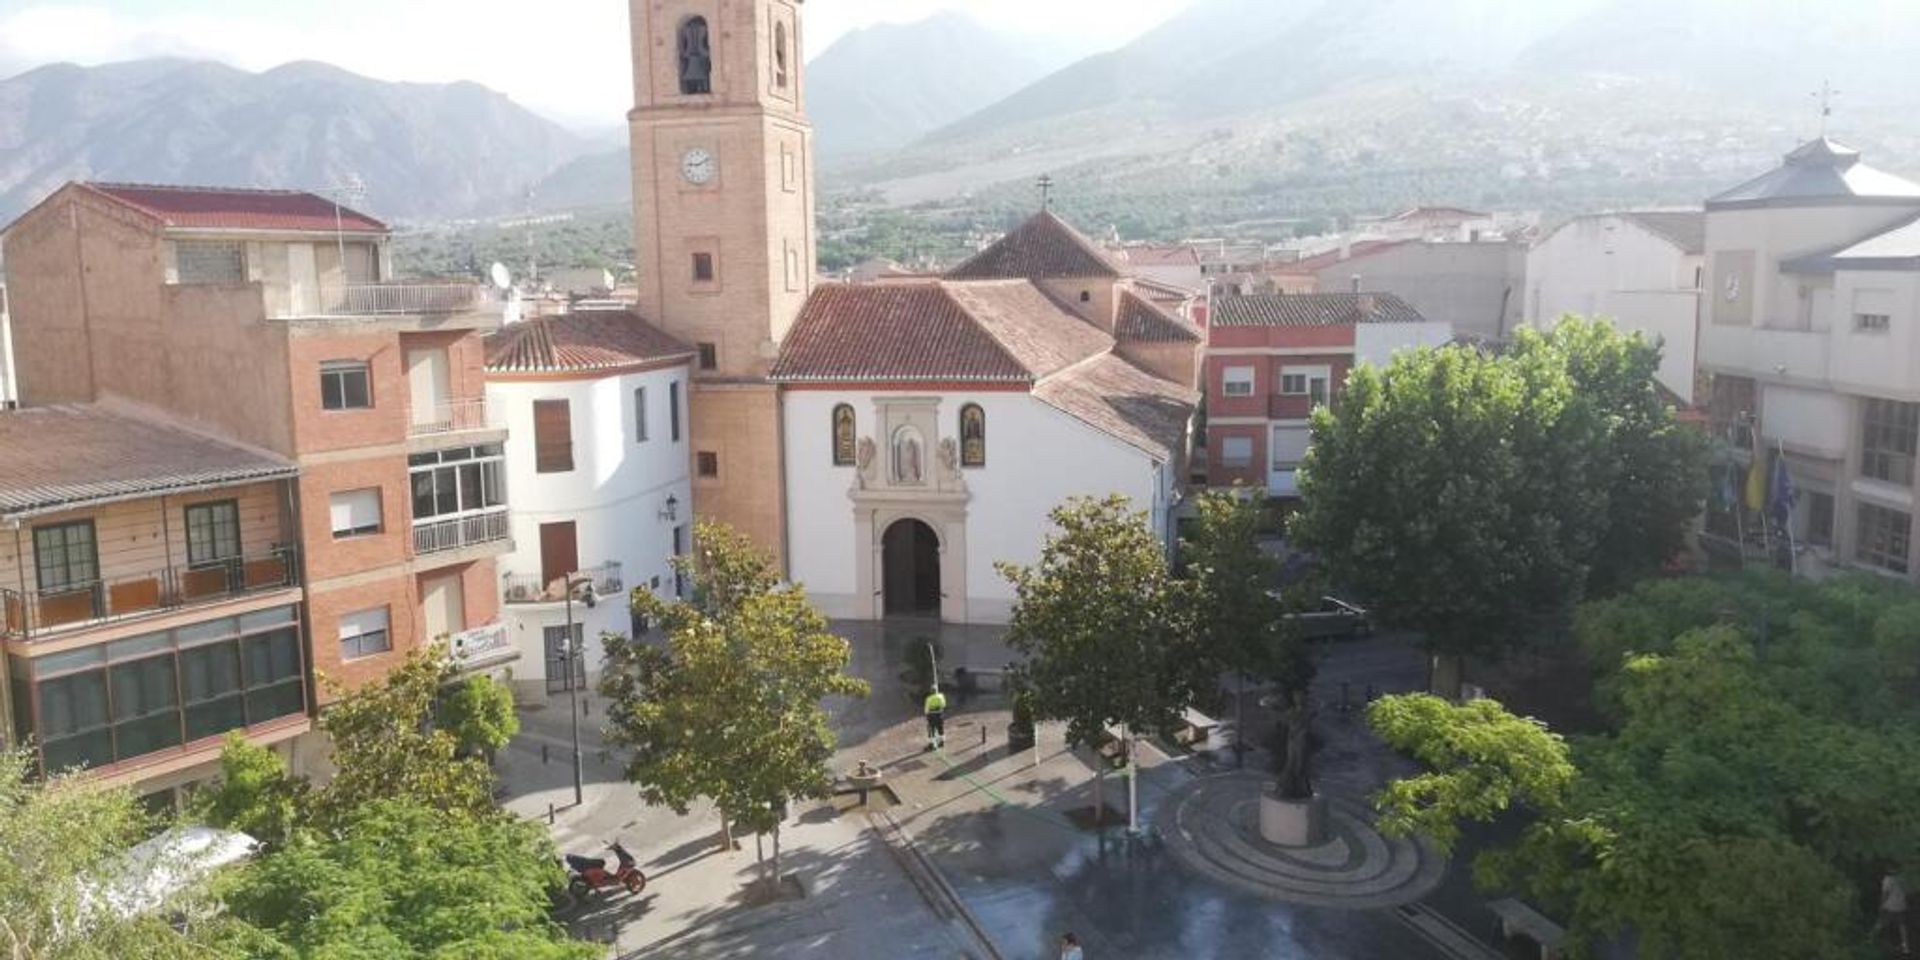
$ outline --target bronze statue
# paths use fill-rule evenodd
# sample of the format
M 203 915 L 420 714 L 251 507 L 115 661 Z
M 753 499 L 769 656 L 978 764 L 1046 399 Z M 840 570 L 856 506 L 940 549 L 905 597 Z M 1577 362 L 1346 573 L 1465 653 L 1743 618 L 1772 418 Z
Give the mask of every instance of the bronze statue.
M 1311 731 L 1312 717 L 1306 692 L 1302 690 L 1291 695 L 1289 704 L 1281 716 L 1274 743 L 1277 748 L 1274 760 L 1278 777 L 1276 791 L 1281 798 L 1291 800 L 1305 800 L 1313 798 L 1313 790 L 1310 773 Z

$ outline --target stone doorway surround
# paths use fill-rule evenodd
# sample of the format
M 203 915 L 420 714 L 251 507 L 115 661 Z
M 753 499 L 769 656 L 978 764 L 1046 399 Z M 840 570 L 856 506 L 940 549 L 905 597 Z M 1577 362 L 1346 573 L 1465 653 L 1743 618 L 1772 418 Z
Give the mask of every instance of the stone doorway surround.
M 938 397 L 874 396 L 876 435 L 860 438 L 854 484 L 849 493 L 855 523 L 855 595 L 870 598 L 864 605 L 873 621 L 886 618 L 884 539 L 887 529 L 900 520 L 918 520 L 932 530 L 938 541 L 941 598 L 940 620 L 950 623 L 968 623 L 967 542 L 966 525 L 970 495 L 959 467 L 957 437 L 940 429 L 950 417 L 942 417 L 942 401 Z M 902 465 L 917 458 L 900 456 L 896 447 L 903 437 L 920 443 L 917 477 Z

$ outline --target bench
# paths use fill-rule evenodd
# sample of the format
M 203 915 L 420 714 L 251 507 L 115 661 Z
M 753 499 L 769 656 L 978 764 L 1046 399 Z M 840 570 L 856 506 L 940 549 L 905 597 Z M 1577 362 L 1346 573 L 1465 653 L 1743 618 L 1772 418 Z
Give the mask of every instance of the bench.
M 1184 747 L 1195 749 L 1204 749 L 1209 742 L 1213 733 L 1220 725 L 1218 721 L 1192 708 L 1187 708 L 1182 711 L 1180 720 L 1173 733 L 1175 742 Z
M 1566 935 L 1565 929 L 1520 900 L 1507 898 L 1488 903 L 1489 909 L 1499 918 L 1502 937 L 1509 940 L 1517 936 L 1524 936 L 1539 946 L 1541 960 L 1559 960 Z
M 987 692 L 1007 692 L 1010 671 L 1003 668 L 983 668 L 961 667 L 953 670 L 943 684 L 950 683 L 951 688 L 964 695 Z

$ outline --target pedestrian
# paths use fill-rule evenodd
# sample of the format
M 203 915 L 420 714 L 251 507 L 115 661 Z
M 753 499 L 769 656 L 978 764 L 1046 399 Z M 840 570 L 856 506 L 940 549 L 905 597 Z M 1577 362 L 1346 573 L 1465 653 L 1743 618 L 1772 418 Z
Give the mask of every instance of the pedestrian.
M 927 751 L 933 751 L 944 746 L 944 717 L 948 702 L 936 683 L 924 702 L 924 711 L 926 723 Z
M 1071 932 L 1067 932 L 1060 939 L 1060 960 L 1084 960 L 1084 954 L 1080 942 L 1075 934 Z
M 1910 936 L 1906 919 L 1908 904 L 1907 893 L 1902 881 L 1890 867 L 1884 874 L 1881 884 L 1879 918 L 1875 925 L 1876 939 L 1884 929 L 1890 926 L 1897 931 L 1900 956 L 1911 956 Z

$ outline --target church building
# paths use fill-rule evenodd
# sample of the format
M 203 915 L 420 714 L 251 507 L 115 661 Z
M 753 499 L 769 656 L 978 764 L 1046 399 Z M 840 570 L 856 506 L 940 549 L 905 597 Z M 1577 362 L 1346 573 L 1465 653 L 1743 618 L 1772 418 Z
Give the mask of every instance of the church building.
M 1046 210 L 943 277 L 835 285 L 816 283 L 812 133 L 805 117 L 800 0 L 633 0 L 636 106 L 632 114 L 639 314 L 695 349 L 690 411 L 695 513 L 734 525 L 763 545 L 831 617 L 935 616 L 954 623 L 1003 623 L 1011 613 L 1012 589 L 993 567 L 998 561 L 1034 562 L 1049 530 L 1047 512 L 1073 495 L 1125 494 L 1169 541 L 1196 409 L 1201 334 L 1073 227 Z

